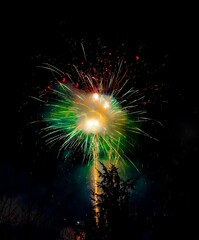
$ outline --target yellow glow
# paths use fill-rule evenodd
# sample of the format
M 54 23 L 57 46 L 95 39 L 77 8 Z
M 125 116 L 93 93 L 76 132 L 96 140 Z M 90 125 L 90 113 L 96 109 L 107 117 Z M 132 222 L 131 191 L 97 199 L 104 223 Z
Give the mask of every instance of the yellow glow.
M 106 101 L 104 104 L 104 108 L 109 108 L 109 106 L 110 106 L 108 102 Z
M 87 126 L 90 127 L 90 128 L 99 126 L 99 122 L 98 121 L 94 119 L 95 120 L 91 120 L 87 121 Z
M 111 96 L 109 96 L 97 93 L 92 93 L 88 95 L 80 94 L 79 93 L 79 97 L 75 102 L 74 108 L 78 110 L 78 114 L 77 129 L 82 131 L 86 134 L 95 134 L 99 136 L 103 136 L 106 134 L 114 134 L 117 132 L 113 129 L 118 128 L 115 130 L 120 131 L 120 127 L 126 119 L 125 117 L 125 113 L 122 111 L 115 110 L 114 102 L 112 100 Z M 120 121 L 120 123 L 117 122 L 118 118 Z
M 99 167 L 98 160 L 99 162 L 99 145 L 95 138 L 95 143 L 93 151 L 93 158 L 94 162 L 93 169 L 93 181 L 94 195 L 94 201 L 95 209 L 94 207 L 95 213 L 95 217 L 96 225 L 98 228 L 99 224 L 99 219 L 100 209 L 98 205 L 99 201 L 98 199 L 98 195 L 100 192 L 98 187 L 99 175 L 98 171 Z
M 92 132 L 95 133 L 99 131 L 100 129 L 100 124 L 98 120 L 94 119 L 91 119 L 87 121 L 86 124 L 86 128 L 88 132 Z
M 98 197 L 97 197 L 99 193 L 98 185 L 99 175 L 97 168 L 98 170 L 98 156 L 99 158 L 98 154 L 94 160 L 94 166 L 93 170 L 94 180 L 94 190 L 95 196 L 94 194 L 95 203 L 94 201 L 95 207 L 95 216 L 96 224 L 98 227 L 99 223 L 99 216 L 100 210 L 98 205 L 99 201 L 98 203 Z
M 97 100 L 99 99 L 99 94 L 98 93 L 94 93 L 93 96 L 94 99 Z

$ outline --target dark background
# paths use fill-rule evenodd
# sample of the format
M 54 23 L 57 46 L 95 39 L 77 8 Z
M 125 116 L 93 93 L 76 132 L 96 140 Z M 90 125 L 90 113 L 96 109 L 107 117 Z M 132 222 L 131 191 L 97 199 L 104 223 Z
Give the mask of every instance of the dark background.
M 135 228 L 132 232 L 132 239 L 161 239 L 176 238 L 197 239 L 199 236 L 197 232 L 197 223 L 198 159 L 198 96 L 196 65 L 196 37 L 194 7 L 188 6 L 175 6 L 171 4 L 137 4 L 129 3 L 111 4 L 99 2 L 90 4 L 74 2 L 73 4 L 56 5 L 43 7 L 39 5 L 18 6 L 14 12 L 6 15 L 3 22 L 3 31 L 2 60 L 5 66 L 2 77 L 2 106 L 1 110 L 2 132 L 2 153 L 0 169 L 0 198 L 7 196 L 11 199 L 19 198 L 25 207 L 32 202 L 35 208 L 45 212 L 45 216 L 49 214 L 56 215 L 55 219 L 75 218 L 82 218 L 87 210 L 87 200 L 83 193 L 75 203 L 75 192 L 68 189 L 73 188 L 80 192 L 80 187 L 74 176 L 78 176 L 78 169 L 71 177 L 75 182 L 69 181 L 57 169 L 63 169 L 63 165 L 56 159 L 56 153 L 51 150 L 46 150 L 45 145 L 38 139 L 33 130 L 24 130 L 31 113 L 27 106 L 26 93 L 30 92 L 34 69 L 34 64 L 41 59 L 59 59 L 67 49 L 65 44 L 67 39 L 79 39 L 84 38 L 92 40 L 99 37 L 110 46 L 116 46 L 121 42 L 125 42 L 136 51 L 139 46 L 145 46 L 145 50 L 141 53 L 148 63 L 156 67 L 167 65 L 152 76 L 152 80 L 160 79 L 158 83 L 164 86 L 159 100 L 150 110 L 154 117 L 158 117 L 164 124 L 164 128 L 155 132 L 159 139 L 158 143 L 144 141 L 140 143 L 137 154 L 143 163 L 145 173 L 144 177 L 145 187 L 140 186 L 139 193 L 144 189 L 144 194 L 138 193 L 135 215 Z M 8 233 L 5 226 L 1 228 L 5 240 Z M 80 212 L 78 207 L 81 202 L 83 208 Z M 59 203 L 66 206 L 57 207 Z M 160 102 L 165 100 L 167 104 Z M 68 184 L 65 190 L 65 183 Z

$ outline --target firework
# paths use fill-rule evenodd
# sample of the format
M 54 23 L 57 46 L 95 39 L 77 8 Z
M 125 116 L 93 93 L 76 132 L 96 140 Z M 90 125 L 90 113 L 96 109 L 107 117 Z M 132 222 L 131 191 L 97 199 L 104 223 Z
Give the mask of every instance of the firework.
M 78 81 L 82 84 L 81 88 L 77 88 L 77 84 L 73 84 L 74 80 L 70 76 L 66 74 L 64 81 L 57 81 L 49 87 L 47 91 L 38 98 L 43 101 L 45 108 L 43 115 L 43 120 L 48 125 L 41 129 L 47 144 L 52 145 L 60 141 L 60 151 L 67 149 L 81 149 L 83 153 L 84 158 L 92 161 L 97 151 L 101 159 L 106 159 L 123 162 L 127 160 L 133 162 L 128 158 L 128 151 L 134 147 L 135 138 L 135 134 L 141 134 L 151 137 L 139 127 L 140 123 L 147 120 L 144 110 L 138 110 L 139 102 L 143 102 L 144 96 L 139 96 L 138 91 L 133 88 L 124 91 L 125 86 L 130 79 L 125 79 L 128 70 L 122 66 L 122 60 L 118 65 L 118 69 L 112 72 L 108 72 L 106 76 L 95 69 L 94 74 L 83 72 L 74 67 Z M 60 71 L 48 64 L 45 67 L 53 71 Z M 66 76 L 70 81 L 65 82 Z
M 40 130 L 47 143 L 51 145 L 60 143 L 59 152 L 69 149 L 77 150 L 81 149 L 84 159 L 94 163 L 93 180 L 95 193 L 98 193 L 97 184 L 98 177 L 96 169 L 99 161 L 105 161 L 123 166 L 128 160 L 135 168 L 139 173 L 139 170 L 129 156 L 131 151 L 134 147 L 136 133 L 151 137 L 140 128 L 142 122 L 148 121 L 145 115 L 146 111 L 141 108 L 144 104 L 144 96 L 132 86 L 132 77 L 130 73 L 130 68 L 123 57 L 117 59 L 115 63 L 109 58 L 101 59 L 97 58 L 96 64 L 89 63 L 82 44 L 82 48 L 84 55 L 84 64 L 79 65 L 70 65 L 71 70 L 67 73 L 62 71 L 51 64 L 43 64 L 42 68 L 45 68 L 58 75 L 59 79 L 55 81 L 42 92 L 38 99 L 43 103 L 44 109 L 42 121 L 47 124 Z M 109 52 L 108 56 L 112 56 Z M 96 215 L 98 210 L 96 207 Z

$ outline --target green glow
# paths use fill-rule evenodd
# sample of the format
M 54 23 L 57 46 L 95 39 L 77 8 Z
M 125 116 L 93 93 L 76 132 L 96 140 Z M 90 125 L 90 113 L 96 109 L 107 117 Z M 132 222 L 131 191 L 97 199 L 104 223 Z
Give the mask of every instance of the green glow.
M 141 129 L 138 126 L 138 119 L 143 112 L 134 112 L 134 115 L 128 111 L 127 107 L 123 108 L 119 102 L 115 99 L 113 95 L 97 94 L 98 93 L 86 92 L 75 88 L 71 85 L 65 84 L 59 82 L 48 91 L 46 102 L 44 106 L 45 112 L 42 119 L 47 123 L 47 126 L 41 130 L 44 134 L 44 138 L 46 139 L 46 143 L 52 145 L 58 142 L 61 142 L 60 151 L 69 148 L 76 149 L 81 148 L 84 154 L 84 157 L 92 160 L 95 153 L 95 142 L 99 147 L 99 155 L 100 159 L 108 159 L 112 162 L 117 162 L 119 161 L 123 163 L 127 160 L 130 160 L 127 153 L 132 149 L 135 139 L 133 139 L 134 133 L 142 133 Z M 134 106 L 130 105 L 128 106 L 132 108 Z

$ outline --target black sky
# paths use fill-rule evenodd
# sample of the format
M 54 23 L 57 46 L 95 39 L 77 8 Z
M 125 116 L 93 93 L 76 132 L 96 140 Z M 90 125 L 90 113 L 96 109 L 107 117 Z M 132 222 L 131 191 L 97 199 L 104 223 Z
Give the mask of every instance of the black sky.
M 68 197 L 66 207 L 56 207 L 60 213 L 60 217 L 63 209 L 71 216 L 78 214 L 74 211 L 78 206 L 78 202 L 74 202 L 70 210 L 70 201 L 74 201 L 75 192 L 69 190 L 75 186 L 63 177 L 62 173 L 57 177 L 60 162 L 56 160 L 56 152 L 45 150 L 45 145 L 29 130 L 23 135 L 24 125 L 29 118 L 23 111 L 23 102 L 30 87 L 34 63 L 41 57 L 62 59 L 63 49 L 66 53 L 65 40 L 85 38 L 91 40 L 100 37 L 112 47 L 123 41 L 132 46 L 145 46 L 144 58 L 149 59 L 150 64 L 159 65 L 159 61 L 166 62 L 166 68 L 154 77 L 161 77 L 162 84 L 166 86 L 165 97 L 168 102 L 167 106 L 161 109 L 158 105 L 152 109 L 152 113 L 166 123 L 164 129 L 157 132 L 160 139 L 158 143 L 149 143 L 143 141 L 143 145 L 139 147 L 138 154 L 143 161 L 149 189 L 143 197 L 139 196 L 137 224 L 139 228 L 137 239 L 160 239 L 188 237 L 187 239 L 197 239 L 197 235 L 194 217 L 198 216 L 196 195 L 198 187 L 197 182 L 198 124 L 198 98 L 197 77 L 195 73 L 195 52 L 196 46 L 194 24 L 194 11 L 186 6 L 176 6 L 165 4 L 158 5 L 132 4 L 121 4 L 108 6 L 107 3 L 97 3 L 93 5 L 73 2 L 73 4 L 69 4 L 46 7 L 31 5 L 24 10 L 19 10 L 13 15 L 6 16 L 3 23 L 5 30 L 5 42 L 3 46 L 5 54 L 5 74 L 2 81 L 2 127 L 3 137 L 2 154 L 0 168 L 0 178 L 1 184 L 0 197 L 7 195 L 12 198 L 19 196 L 26 205 L 30 198 L 38 201 L 39 209 L 44 204 L 54 201 L 57 203 Z M 55 211 L 55 205 L 49 204 L 46 212 Z M 86 199 L 82 193 L 81 202 L 87 204 Z M 158 213 L 158 217 L 150 216 L 154 211 Z M 149 215 L 152 219 L 150 224 L 146 219 Z M 68 190 L 64 189 L 64 183 L 68 184 Z M 75 188 L 80 191 L 77 180 Z M 140 148 L 144 148 L 144 153 L 141 153 Z M 49 163 L 48 158 L 55 160 Z M 144 211 L 141 210 L 144 204 Z M 141 227 L 143 221 L 143 231 Z

